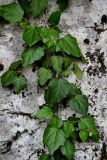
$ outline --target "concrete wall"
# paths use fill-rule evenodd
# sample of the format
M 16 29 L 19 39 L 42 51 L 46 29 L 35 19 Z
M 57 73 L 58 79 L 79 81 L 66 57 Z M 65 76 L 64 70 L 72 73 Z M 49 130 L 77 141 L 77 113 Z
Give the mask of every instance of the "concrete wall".
M 90 142 L 88 143 L 76 144 L 76 149 L 75 160 L 107 160 L 107 153 L 106 149 L 107 141 L 107 75 L 106 71 L 107 63 L 107 12 L 107 0 L 72 0 L 69 6 L 69 9 L 64 12 L 61 19 L 60 26 L 64 33 L 70 33 L 76 37 L 81 48 L 88 61 L 87 64 L 79 64 L 84 71 L 84 75 L 81 81 L 76 81 L 76 77 L 72 75 L 67 79 L 71 82 L 75 82 L 80 85 L 83 92 L 85 94 L 89 97 L 89 101 L 90 105 L 89 109 L 89 113 L 95 117 L 97 125 L 100 131 L 100 142 L 97 144 Z M 37 160 L 43 149 L 42 140 L 42 136 L 44 128 L 47 124 L 45 122 L 32 119 L 30 115 L 35 111 L 39 110 L 39 105 L 44 104 L 43 93 L 44 93 L 42 89 L 38 94 L 37 92 L 37 78 L 36 73 L 32 73 L 32 68 L 27 68 L 24 72 L 28 80 L 28 87 L 26 91 L 24 91 L 18 95 L 14 94 L 12 90 L 4 90 L 0 85 L 0 160 Z M 0 71 L 1 76 L 8 68 L 11 63 L 19 58 L 23 49 L 23 45 L 24 43 L 21 36 L 22 36 L 21 31 L 17 26 L 9 25 L 4 25 L 0 23 L 0 64 L 4 64 L 4 69 Z M 68 108 L 60 110 L 60 116 L 64 119 L 75 113 Z M 53 2 L 55 0 L 50 0 L 51 12 L 56 7 Z M 13 0 L 0 0 L 0 5 L 8 3 Z M 43 16 L 38 22 L 40 24 L 44 24 L 46 16 Z

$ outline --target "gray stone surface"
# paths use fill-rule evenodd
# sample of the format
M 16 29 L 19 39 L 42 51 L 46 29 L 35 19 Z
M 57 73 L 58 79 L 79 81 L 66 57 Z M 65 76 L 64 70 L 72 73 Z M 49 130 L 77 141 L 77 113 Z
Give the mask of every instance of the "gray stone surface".
M 107 141 L 107 75 L 106 71 L 107 63 L 107 23 L 101 23 L 101 19 L 103 15 L 107 15 L 107 0 L 72 0 L 69 6 L 69 9 L 65 11 L 62 15 L 60 25 L 64 34 L 68 32 L 77 37 L 78 42 L 83 52 L 87 59 L 87 64 L 79 64 L 84 71 L 84 75 L 81 81 L 76 81 L 76 78 L 73 74 L 67 79 L 71 82 L 75 82 L 80 85 L 83 92 L 85 94 L 89 97 L 89 104 L 90 102 L 89 113 L 95 117 L 97 125 L 99 129 L 100 133 L 100 142 L 97 144 L 91 142 L 87 143 L 82 143 L 76 144 L 76 149 L 75 160 L 107 160 L 107 153 L 106 149 Z M 38 160 L 38 156 L 42 151 L 43 147 L 42 142 L 42 138 L 43 130 L 46 125 L 46 123 L 42 121 L 35 120 L 31 118 L 31 114 L 39 109 L 39 105 L 44 104 L 43 91 L 41 90 L 37 93 L 37 78 L 36 73 L 33 73 L 31 68 L 27 68 L 24 72 L 28 80 L 28 86 L 27 90 L 23 92 L 18 95 L 14 94 L 13 91 L 5 90 L 0 86 L 0 160 Z M 11 63 L 19 58 L 23 49 L 23 41 L 21 35 L 22 30 L 19 30 L 17 26 L 7 25 L 0 27 L 0 61 L 4 66 L 4 70 L 0 72 L 0 76 L 6 71 Z M 59 112 L 60 116 L 64 119 L 73 114 L 70 109 L 61 109 Z M 0 0 L 0 5 L 5 4 L 11 2 L 11 0 Z M 44 16 L 37 22 L 44 25 L 46 16 Z M 52 4 L 54 0 L 50 0 L 51 11 L 53 11 L 56 6 Z M 89 44 L 84 43 L 84 39 L 89 39 Z

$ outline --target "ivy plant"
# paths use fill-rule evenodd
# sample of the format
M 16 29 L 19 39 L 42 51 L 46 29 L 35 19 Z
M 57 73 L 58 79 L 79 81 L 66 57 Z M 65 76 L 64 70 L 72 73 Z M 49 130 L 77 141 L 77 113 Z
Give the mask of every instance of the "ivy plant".
M 29 19 L 31 17 L 36 18 L 41 16 L 48 8 L 48 0 L 18 0 L 18 3 L 13 3 L 6 5 L 0 6 L 0 16 L 8 23 L 18 24 L 18 26 L 24 30 L 23 35 L 23 39 L 26 45 L 24 50 L 22 51 L 20 60 L 12 63 L 9 68 L 1 77 L 1 83 L 3 88 L 7 88 L 11 85 L 16 94 L 18 94 L 23 90 L 27 88 L 27 82 L 26 78 L 23 74 L 23 70 L 27 67 L 36 64 L 37 68 L 38 82 L 39 87 L 45 88 L 44 95 L 45 103 L 38 112 L 33 114 L 32 117 L 35 118 L 48 120 L 48 124 L 44 132 L 43 136 L 43 140 L 44 146 L 48 148 L 48 152 L 43 154 L 38 158 L 41 160 L 70 160 L 74 159 L 75 151 L 76 151 L 75 144 L 76 141 L 81 142 L 85 142 L 91 140 L 98 142 L 99 140 L 99 133 L 97 128 L 93 117 L 88 115 L 88 106 L 89 108 L 88 98 L 82 93 L 81 89 L 74 84 L 67 81 L 67 77 L 73 72 L 80 81 L 83 73 L 76 62 L 76 60 L 85 61 L 85 59 L 75 37 L 74 37 L 68 33 L 62 37 L 61 30 L 56 26 L 60 23 L 61 14 L 68 6 L 70 0 L 56 0 L 58 7 L 56 11 L 49 15 L 47 22 L 48 27 L 41 27 L 34 24 L 30 24 Z M 62 120 L 58 115 L 58 108 L 63 106 L 65 107 L 69 107 L 75 112 L 79 113 L 78 117 L 70 117 L 66 120 Z M 72 69 L 70 68 L 72 63 Z

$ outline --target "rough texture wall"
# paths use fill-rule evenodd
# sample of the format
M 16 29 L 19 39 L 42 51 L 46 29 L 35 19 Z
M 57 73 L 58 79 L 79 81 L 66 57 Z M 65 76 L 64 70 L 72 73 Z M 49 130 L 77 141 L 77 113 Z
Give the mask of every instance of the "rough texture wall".
M 86 56 L 87 60 L 87 64 L 79 64 L 84 71 L 84 75 L 81 81 L 76 81 L 75 75 L 72 75 L 67 79 L 71 82 L 75 82 L 80 85 L 83 92 L 85 94 L 89 97 L 89 101 L 90 105 L 89 109 L 89 113 L 95 117 L 97 125 L 100 131 L 100 142 L 97 144 L 91 142 L 87 143 L 82 143 L 76 144 L 76 149 L 75 160 L 107 160 L 107 99 L 107 75 L 106 71 L 107 63 L 107 12 L 107 0 L 72 0 L 69 6 L 69 9 L 65 11 L 62 15 L 60 26 L 64 33 L 68 32 L 77 37 L 78 42 L 83 52 Z M 43 94 L 43 90 L 40 90 L 37 94 L 37 78 L 36 73 L 32 72 L 32 68 L 27 68 L 24 72 L 28 80 L 28 88 L 24 91 L 18 95 L 14 94 L 13 91 L 5 90 L 0 86 L 0 160 L 38 160 L 38 157 L 43 150 L 42 139 L 43 130 L 46 125 L 45 121 L 40 121 L 32 119 L 31 114 L 39 109 L 39 105 L 44 104 Z M 16 26 L 8 25 L 2 26 L 0 23 L 0 64 L 4 65 L 3 71 L 0 71 L 1 76 L 8 68 L 11 63 L 19 58 L 23 49 L 22 31 Z M 60 111 L 60 115 L 64 120 L 69 116 L 75 113 L 68 109 L 62 109 Z M 12 2 L 12 0 L 0 0 L 0 5 Z M 53 4 L 54 0 L 50 0 L 51 11 L 57 7 Z M 46 16 L 43 16 L 38 23 L 44 23 Z M 0 70 L 2 70 L 1 66 Z

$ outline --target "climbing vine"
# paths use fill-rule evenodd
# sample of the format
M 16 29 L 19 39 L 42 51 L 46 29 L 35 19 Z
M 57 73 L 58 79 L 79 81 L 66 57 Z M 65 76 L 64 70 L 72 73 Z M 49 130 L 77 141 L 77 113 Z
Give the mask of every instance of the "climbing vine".
M 99 133 L 96 127 L 95 121 L 93 117 L 88 115 L 88 105 L 89 107 L 88 99 L 76 85 L 67 81 L 67 77 L 71 74 L 71 64 L 73 65 L 72 70 L 78 79 L 81 79 L 82 75 L 82 71 L 81 70 L 76 62 L 78 60 L 85 62 L 85 59 L 77 42 L 76 38 L 69 34 L 63 35 L 61 30 L 57 26 L 60 21 L 61 13 L 68 7 L 69 1 L 67 0 L 55 0 L 58 5 L 58 9 L 51 14 L 48 19 L 47 23 L 47 27 L 41 27 L 34 24 L 30 24 L 29 19 L 30 17 L 37 18 L 41 16 L 48 8 L 48 0 L 18 0 L 18 3 L 13 3 L 6 5 L 0 6 L 0 15 L 5 21 L 13 24 L 17 23 L 20 28 L 24 30 L 23 39 L 26 44 L 24 51 L 22 52 L 20 60 L 15 62 L 11 64 L 8 70 L 1 77 L 1 83 L 3 88 L 7 87 L 12 86 L 16 94 L 19 94 L 23 89 L 27 88 L 27 79 L 23 74 L 23 70 L 30 65 L 36 64 L 35 65 L 38 71 L 38 83 L 39 87 L 45 88 L 44 98 L 46 103 L 39 108 L 41 108 L 38 112 L 33 114 L 31 117 L 41 119 L 46 119 L 48 124 L 44 132 L 43 137 L 43 144 L 47 147 L 48 151 L 47 153 L 42 153 L 39 160 L 71 160 L 74 158 L 75 148 L 75 141 L 82 142 L 92 140 L 98 143 L 99 137 Z M 58 115 L 58 107 L 69 107 L 81 115 L 80 117 L 70 117 L 66 120 L 62 120 Z

